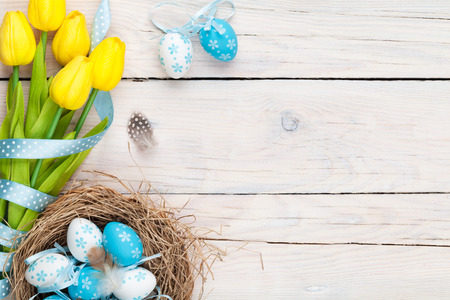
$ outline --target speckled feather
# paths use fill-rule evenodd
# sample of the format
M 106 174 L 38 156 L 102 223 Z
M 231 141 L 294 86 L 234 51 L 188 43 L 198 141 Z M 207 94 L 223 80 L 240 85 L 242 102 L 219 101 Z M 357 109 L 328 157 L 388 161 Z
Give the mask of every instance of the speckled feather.
M 144 114 L 137 112 L 133 113 L 129 120 L 128 127 L 128 134 L 131 140 L 140 148 L 145 149 L 154 144 L 152 138 L 153 134 L 153 130 L 150 122 Z

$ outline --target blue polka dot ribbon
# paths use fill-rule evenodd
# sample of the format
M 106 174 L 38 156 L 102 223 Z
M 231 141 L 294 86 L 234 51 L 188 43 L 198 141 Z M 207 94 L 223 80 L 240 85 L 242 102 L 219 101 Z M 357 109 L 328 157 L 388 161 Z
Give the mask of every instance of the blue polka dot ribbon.
M 104 131 L 91 137 L 74 140 L 50 140 L 28 139 L 10 139 L 0 140 L 0 159 L 39 159 L 54 158 L 79 153 L 92 148 L 100 141 L 112 123 L 114 118 L 114 112 L 112 100 L 109 92 L 100 91 L 94 101 L 94 105 L 101 120 L 108 117 L 108 124 Z M 56 197 L 45 194 L 26 186 L 7 180 L 0 180 L 0 198 L 10 201 L 35 211 L 40 212 L 45 209 L 48 205 L 55 201 Z M 96 13 L 93 24 L 91 35 L 91 51 L 103 40 L 111 24 L 111 17 L 109 4 L 109 0 L 103 0 L 100 5 Z M 13 248 L 19 244 L 26 232 L 14 230 L 5 225 L 0 223 L 0 245 Z M 6 253 L 0 252 L 0 264 L 6 272 L 10 270 L 13 256 Z M 0 300 L 9 295 L 11 287 L 7 278 L 0 281 Z
M 216 28 L 220 35 L 224 33 L 223 29 L 214 21 L 214 17 L 218 9 L 218 6 L 223 3 L 227 3 L 231 5 L 233 11 L 223 20 L 227 20 L 233 16 L 235 12 L 235 8 L 234 4 L 232 0 L 215 0 L 202 8 L 192 17 L 188 14 L 190 19 L 187 23 L 180 27 L 172 28 L 168 28 L 160 23 L 154 20 L 152 16 L 152 11 L 150 14 L 150 19 L 153 24 L 159 29 L 165 33 L 179 33 L 188 36 L 195 36 L 203 27 L 206 30 L 210 30 L 211 26 L 212 27 Z M 162 6 L 167 5 L 171 5 L 181 7 L 181 6 L 174 2 L 161 2 L 154 7 L 153 10 Z
M 0 252 L 0 265 L 4 266 L 3 267 L 3 271 L 7 272 L 11 270 L 13 255 L 14 257 L 14 253 L 12 253 Z
M 4 279 L 0 280 L 0 299 L 2 299 L 8 296 L 10 292 L 11 287 L 8 279 Z
M 110 11 L 109 0 L 103 0 L 100 5 L 98 9 L 94 18 L 92 30 L 91 35 L 91 51 L 103 40 L 110 26 L 111 22 L 111 15 Z

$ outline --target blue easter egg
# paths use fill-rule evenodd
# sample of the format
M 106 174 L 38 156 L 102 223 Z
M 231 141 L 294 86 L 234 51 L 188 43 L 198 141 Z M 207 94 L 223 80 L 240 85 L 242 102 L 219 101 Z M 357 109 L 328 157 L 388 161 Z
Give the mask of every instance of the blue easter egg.
M 78 285 L 73 285 L 68 288 L 69 295 L 71 299 L 94 300 L 100 299 L 101 297 L 98 290 L 99 284 L 99 276 L 101 272 L 93 269 L 92 267 L 86 267 L 81 270 L 81 273 L 78 279 Z
M 210 30 L 201 29 L 199 33 L 200 42 L 202 46 L 205 50 L 207 52 L 215 58 L 222 61 L 228 61 L 232 60 L 236 56 L 238 48 L 237 36 L 235 32 L 231 26 L 225 20 L 219 19 L 214 19 L 217 25 L 225 31 L 221 35 L 214 26 L 214 22 Z
M 43 300 L 63 300 L 65 299 L 58 295 L 52 295 L 48 297 Z
M 124 224 L 117 222 L 110 222 L 105 227 L 103 233 L 103 242 L 106 253 L 112 257 L 112 259 L 117 265 L 126 267 L 135 264 L 141 259 L 143 251 L 143 246 L 141 240 L 134 230 Z

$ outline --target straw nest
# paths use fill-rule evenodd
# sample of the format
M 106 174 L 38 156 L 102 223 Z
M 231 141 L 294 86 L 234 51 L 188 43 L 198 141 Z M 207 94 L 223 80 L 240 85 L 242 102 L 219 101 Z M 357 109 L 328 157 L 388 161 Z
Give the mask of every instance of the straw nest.
M 205 278 L 210 269 L 209 257 L 205 257 L 205 249 L 210 247 L 195 235 L 188 226 L 176 219 L 174 209 L 166 208 L 163 200 L 159 203 L 152 202 L 147 195 L 130 191 L 130 195 L 126 196 L 112 189 L 99 185 L 89 187 L 79 187 L 70 191 L 51 205 L 43 212 L 33 228 L 28 234 L 17 250 L 13 262 L 13 271 L 10 278 L 16 299 L 28 299 L 36 294 L 37 290 L 23 279 L 27 267 L 23 261 L 32 255 L 44 250 L 52 248 L 55 242 L 66 247 L 66 234 L 69 224 L 74 218 L 79 217 L 90 219 L 102 230 L 106 224 L 112 221 L 122 222 L 133 228 L 142 239 L 145 257 L 160 253 L 162 257 L 146 262 L 141 266 L 150 270 L 156 276 L 158 286 L 162 288 L 162 293 L 170 296 L 175 300 L 191 299 L 193 292 L 194 282 L 198 276 Z M 46 295 L 40 295 L 42 299 Z

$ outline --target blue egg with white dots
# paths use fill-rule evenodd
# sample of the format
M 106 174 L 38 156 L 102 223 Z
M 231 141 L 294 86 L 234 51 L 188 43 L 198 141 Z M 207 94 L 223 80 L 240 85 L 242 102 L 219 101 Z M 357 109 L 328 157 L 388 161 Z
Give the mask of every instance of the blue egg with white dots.
M 224 20 L 220 19 L 214 19 L 211 27 L 208 31 L 204 28 L 200 30 L 199 34 L 200 42 L 202 46 L 205 50 L 207 52 L 215 58 L 221 61 L 230 61 L 235 58 L 238 49 L 238 45 L 237 36 L 235 32 L 229 23 Z
M 96 270 L 91 267 L 86 267 L 81 270 L 80 275 L 78 279 L 77 285 L 73 285 L 69 286 L 68 290 L 70 298 L 73 299 L 92 300 L 101 299 L 103 295 L 101 295 L 100 287 L 99 283 L 102 272 Z
M 118 222 L 110 222 L 105 227 L 103 233 L 103 243 L 106 253 L 111 256 L 113 262 L 120 266 L 126 267 L 135 264 L 141 259 L 143 251 L 143 247 L 141 239 L 133 229 L 126 225 Z

